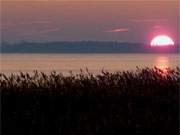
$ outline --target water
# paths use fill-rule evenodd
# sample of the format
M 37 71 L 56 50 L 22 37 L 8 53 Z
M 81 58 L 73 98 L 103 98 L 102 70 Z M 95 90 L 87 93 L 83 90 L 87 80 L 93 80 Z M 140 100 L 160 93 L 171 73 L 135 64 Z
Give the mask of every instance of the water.
M 122 70 L 135 70 L 136 66 L 143 67 L 153 67 L 155 66 L 162 69 L 169 67 L 175 67 L 180 65 L 179 58 L 180 58 L 180 54 L 1 54 L 1 64 L 0 62 L 1 72 L 2 72 L 6 74 L 13 73 L 18 73 L 19 71 L 32 73 L 31 72 L 34 70 L 42 71 L 48 73 L 54 70 L 58 72 L 61 72 L 65 74 L 69 73 L 69 71 L 76 73 L 80 72 L 80 69 L 84 69 L 88 68 L 90 72 L 97 73 L 101 72 L 102 69 L 107 70 L 111 72 L 114 72 Z

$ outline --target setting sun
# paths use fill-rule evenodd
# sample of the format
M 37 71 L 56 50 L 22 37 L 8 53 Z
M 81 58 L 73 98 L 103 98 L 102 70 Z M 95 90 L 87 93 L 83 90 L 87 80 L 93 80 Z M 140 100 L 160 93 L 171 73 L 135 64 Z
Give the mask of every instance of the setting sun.
M 164 35 L 160 35 L 155 37 L 154 37 L 151 42 L 151 46 L 173 46 L 174 45 L 174 41 L 168 36 Z

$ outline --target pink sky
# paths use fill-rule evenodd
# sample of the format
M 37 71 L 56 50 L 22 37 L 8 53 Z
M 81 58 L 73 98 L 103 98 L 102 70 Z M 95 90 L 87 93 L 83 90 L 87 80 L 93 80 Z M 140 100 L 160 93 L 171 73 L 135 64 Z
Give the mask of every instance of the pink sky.
M 5 0 L 1 5 L 2 9 L 1 28 L 3 40 L 12 41 L 19 41 L 23 40 L 30 41 L 63 41 L 96 40 L 106 41 L 139 42 L 148 42 L 151 37 L 157 34 L 166 34 L 170 35 L 173 39 L 178 41 L 177 37 L 179 36 L 178 29 L 179 31 L 178 18 L 180 17 L 178 13 L 178 1 L 160 0 L 155 1 L 153 0 L 148 1 L 146 0 L 130 0 L 126 1 L 122 0 L 116 1 L 92 1 L 86 0 L 86 2 L 78 1 L 67 1 L 67 0 L 63 2 L 59 0 L 44 1 L 30 1 L 26 0 L 22 1 L 9 1 Z

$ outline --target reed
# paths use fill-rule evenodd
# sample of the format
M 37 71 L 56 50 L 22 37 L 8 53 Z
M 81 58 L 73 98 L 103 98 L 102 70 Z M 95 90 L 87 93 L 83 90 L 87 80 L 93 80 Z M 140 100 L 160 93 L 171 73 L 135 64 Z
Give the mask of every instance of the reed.
M 73 74 L 71 71 L 68 77 L 54 71 L 49 74 L 36 71 L 32 74 L 25 73 L 13 74 L 7 76 L 4 74 L 0 74 L 0 82 L 2 103 L 2 133 L 7 134 L 26 134 L 30 135 L 37 134 L 58 134 L 69 135 L 71 134 L 84 135 L 121 134 L 145 134 L 172 135 L 178 134 L 179 125 L 179 108 L 180 74 L 180 68 L 178 67 L 171 69 L 162 70 L 155 67 L 153 68 L 137 68 L 136 71 L 121 71 L 113 73 L 107 71 L 103 71 L 99 74 L 93 74 L 88 71 L 88 69 L 85 71 L 81 70 L 80 74 Z

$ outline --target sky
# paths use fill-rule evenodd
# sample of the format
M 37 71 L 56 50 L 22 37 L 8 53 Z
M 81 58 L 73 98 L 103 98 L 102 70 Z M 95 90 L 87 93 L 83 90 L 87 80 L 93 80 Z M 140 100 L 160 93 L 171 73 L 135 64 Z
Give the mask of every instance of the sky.
M 9 0 L 3 1 L 1 0 L 1 28 L 0 26 L 2 40 L 10 42 L 31 41 L 45 42 L 49 41 L 112 41 L 127 42 L 146 43 L 150 43 L 150 40 L 155 36 L 160 34 L 164 34 L 168 35 L 174 39 L 175 43 L 180 43 L 179 24 L 180 12 L 179 8 L 180 4 L 178 0 L 119 0 L 114 1 L 102 0 L 94 1 L 96 0 L 86 0 L 82 1 L 72 0 L 35 0 L 37 1 L 23 0 L 20 1 L 16 0 Z

